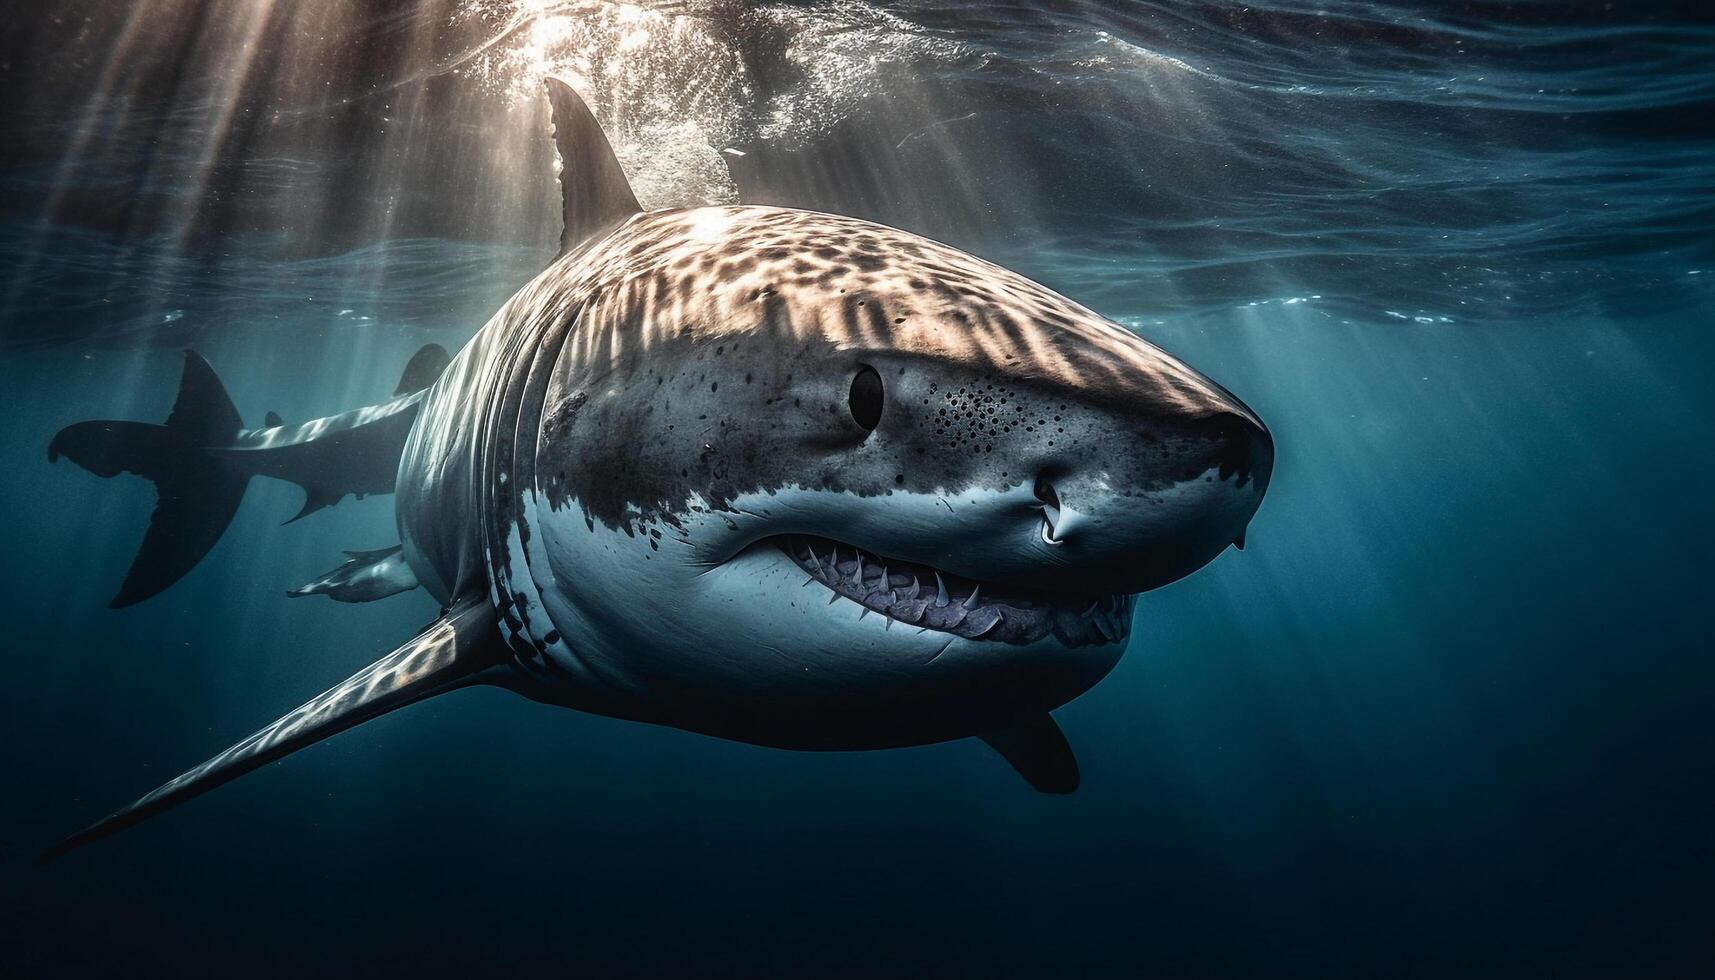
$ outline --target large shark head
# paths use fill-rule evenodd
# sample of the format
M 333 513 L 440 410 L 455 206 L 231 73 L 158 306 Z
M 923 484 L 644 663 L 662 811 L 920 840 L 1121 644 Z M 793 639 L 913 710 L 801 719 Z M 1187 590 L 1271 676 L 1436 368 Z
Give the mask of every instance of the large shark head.
M 541 673 L 602 694 L 608 710 L 763 743 L 830 747 L 899 744 L 970 735 L 1064 703 L 1101 679 L 1126 649 L 1135 595 L 1192 573 L 1242 537 L 1269 481 L 1274 451 L 1267 429 L 1235 396 L 1136 335 L 1032 281 L 935 241 L 856 219 L 779 208 L 725 207 L 637 215 L 599 243 L 564 258 L 523 296 L 515 317 L 567 321 L 535 355 L 522 400 L 541 399 L 517 424 L 508 479 L 521 491 L 508 583 L 500 590 L 541 659 Z

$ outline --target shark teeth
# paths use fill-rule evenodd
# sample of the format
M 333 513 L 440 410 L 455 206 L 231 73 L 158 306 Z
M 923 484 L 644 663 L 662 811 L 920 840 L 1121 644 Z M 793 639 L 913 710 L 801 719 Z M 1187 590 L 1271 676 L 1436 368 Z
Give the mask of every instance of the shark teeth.
M 947 573 L 926 565 L 876 555 L 850 545 L 806 535 L 790 535 L 775 539 L 781 550 L 809 575 L 803 585 L 815 580 L 830 590 L 829 606 L 846 597 L 859 607 L 857 621 L 876 613 L 886 631 L 897 621 L 922 631 L 934 630 L 966 639 L 1005 644 L 1026 644 L 1052 636 L 1069 647 L 1110 645 L 1123 642 L 1130 633 L 1130 598 L 1120 595 L 1075 598 L 1052 593 L 1032 594 Z M 933 579 L 933 593 L 926 585 Z
M 925 620 L 930 626 L 945 631 L 953 631 L 965 621 L 969 613 L 962 605 L 950 604 L 929 609 Z
M 996 630 L 1004 621 L 1004 614 L 997 608 L 990 605 L 970 614 L 961 625 L 961 633 L 971 639 L 980 639 Z
M 1107 613 L 1103 611 L 1092 619 L 1103 636 L 1110 642 L 1118 641 L 1119 635 L 1118 629 L 1112 622 Z
M 905 623 L 915 625 L 921 621 L 927 609 L 928 604 L 926 600 L 920 599 L 904 600 L 894 605 L 890 611 L 892 616 Z

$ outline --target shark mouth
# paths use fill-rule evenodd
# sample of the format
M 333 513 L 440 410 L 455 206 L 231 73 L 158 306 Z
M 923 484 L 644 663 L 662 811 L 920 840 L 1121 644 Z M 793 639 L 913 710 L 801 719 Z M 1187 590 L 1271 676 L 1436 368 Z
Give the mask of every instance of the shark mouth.
M 815 582 L 831 591 L 830 605 L 844 598 L 864 607 L 859 619 L 873 612 L 884 616 L 886 629 L 897 624 L 948 633 L 965 639 L 1025 644 L 1052 637 L 1068 647 L 1123 643 L 1129 636 L 1135 596 L 1120 594 L 1081 597 L 1022 592 L 1015 588 L 983 583 L 917 563 L 878 556 L 849 544 L 810 535 L 791 534 L 769 539 L 809 576 L 805 586 Z

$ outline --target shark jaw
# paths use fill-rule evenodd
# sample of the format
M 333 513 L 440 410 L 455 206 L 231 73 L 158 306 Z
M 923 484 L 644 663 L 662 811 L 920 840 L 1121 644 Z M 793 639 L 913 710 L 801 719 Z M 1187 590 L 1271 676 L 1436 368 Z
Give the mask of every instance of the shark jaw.
M 963 639 L 1027 645 L 1049 637 L 1067 647 L 1125 643 L 1129 637 L 1134 596 L 1119 594 L 1080 596 L 1036 592 L 974 580 L 919 563 L 882 556 L 850 544 L 812 535 L 790 534 L 771 537 L 760 544 L 780 550 L 808 576 L 804 585 L 817 584 L 830 593 L 829 605 L 845 599 L 861 607 L 859 619 L 876 612 L 888 630 L 897 624 L 946 633 Z

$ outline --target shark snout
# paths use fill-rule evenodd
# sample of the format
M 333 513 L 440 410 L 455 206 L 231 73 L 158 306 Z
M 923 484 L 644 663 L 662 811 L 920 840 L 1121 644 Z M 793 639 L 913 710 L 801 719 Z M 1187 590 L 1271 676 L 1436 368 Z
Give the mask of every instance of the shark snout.
M 1126 362 L 1109 372 L 1119 383 L 1098 383 L 1100 372 L 1087 369 L 1085 380 L 1054 383 L 1021 370 L 978 374 L 940 365 L 881 360 L 884 397 L 898 412 L 884 415 L 861 450 L 873 459 L 881 490 L 841 501 L 838 515 L 806 517 L 791 530 L 817 533 L 978 580 L 1032 592 L 1087 596 L 1140 593 L 1187 576 L 1242 540 L 1272 477 L 1276 447 L 1256 413 L 1229 392 L 1182 363 L 1139 342 L 1135 354 L 1148 372 Z
M 1262 500 L 1273 471 L 1274 447 L 1271 435 L 1250 410 L 1237 406 L 1212 411 L 1169 425 L 1156 424 L 1147 430 L 1122 425 L 1124 433 L 1086 452 L 1069 451 L 1043 463 L 1033 484 L 1034 512 L 1020 519 L 1033 525 L 1025 550 L 1046 585 L 1072 591 L 1143 592 L 1171 582 L 1201 568 L 1230 545 L 1243 546 L 1246 529 Z

